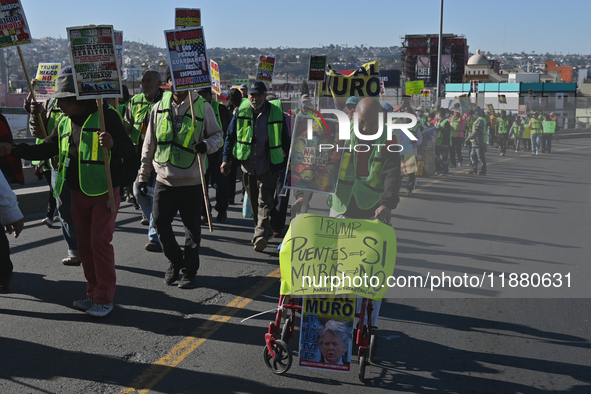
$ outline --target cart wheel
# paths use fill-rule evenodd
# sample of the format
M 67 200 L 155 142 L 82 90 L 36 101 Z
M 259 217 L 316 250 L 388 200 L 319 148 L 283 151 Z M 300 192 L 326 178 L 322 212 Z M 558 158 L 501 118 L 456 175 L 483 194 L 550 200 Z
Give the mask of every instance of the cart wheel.
M 377 343 L 377 338 L 376 334 L 371 334 L 370 340 L 369 353 L 369 360 L 371 363 L 375 363 L 375 359 Z
M 266 346 L 264 348 L 264 353 L 263 355 L 266 366 L 275 374 L 282 374 L 288 371 L 291 366 L 292 362 L 292 356 L 290 352 L 286 343 L 281 340 L 273 340 L 271 344 L 273 351 L 278 357 L 275 359 L 271 356 Z
M 281 334 L 281 340 L 287 344 L 289 343 L 290 335 L 290 327 L 292 324 L 292 318 L 291 316 L 286 319 L 286 320 L 282 329 Z
M 358 377 L 360 381 L 360 382 L 365 383 L 365 368 L 367 364 L 365 353 L 359 357 L 359 373 Z

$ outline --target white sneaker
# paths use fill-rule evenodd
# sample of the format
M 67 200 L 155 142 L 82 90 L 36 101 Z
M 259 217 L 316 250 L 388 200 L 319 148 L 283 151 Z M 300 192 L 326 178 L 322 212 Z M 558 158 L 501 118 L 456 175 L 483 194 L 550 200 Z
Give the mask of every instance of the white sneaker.
M 45 218 L 40 222 L 45 225 L 46 225 L 46 226 L 51 228 L 53 225 L 53 220 L 49 218 L 45 217 L 47 218 Z
M 93 304 L 92 307 L 87 310 L 86 309 L 86 314 L 88 314 L 97 317 L 103 317 L 109 314 L 113 309 L 113 303 L 110 303 L 106 304 Z
M 88 298 L 86 299 L 75 301 L 73 302 L 73 306 L 77 309 L 84 311 L 86 311 L 93 307 L 94 303 L 92 298 Z

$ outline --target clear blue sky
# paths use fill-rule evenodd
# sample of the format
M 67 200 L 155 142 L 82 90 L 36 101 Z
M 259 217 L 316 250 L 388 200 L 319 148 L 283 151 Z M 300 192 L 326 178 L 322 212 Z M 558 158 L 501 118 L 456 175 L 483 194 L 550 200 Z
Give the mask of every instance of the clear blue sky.
M 118 30 L 124 30 L 124 39 L 140 41 L 164 47 L 164 30 L 174 28 L 174 8 L 201 8 L 207 47 L 309 47 L 333 44 L 380 46 L 401 45 L 400 37 L 406 34 L 438 33 L 440 0 L 312 1 L 305 0 L 296 2 L 272 1 L 258 2 L 233 0 L 205 1 L 201 4 L 194 0 L 161 1 L 145 0 L 61 0 L 53 2 L 46 0 L 21 0 L 34 38 L 66 36 L 66 27 L 94 24 L 112 24 Z M 444 0 L 444 32 L 466 35 L 471 53 L 479 48 L 487 52 L 498 53 L 506 52 L 567 53 L 591 54 L 591 0 L 496 0 L 492 1 L 474 0 Z

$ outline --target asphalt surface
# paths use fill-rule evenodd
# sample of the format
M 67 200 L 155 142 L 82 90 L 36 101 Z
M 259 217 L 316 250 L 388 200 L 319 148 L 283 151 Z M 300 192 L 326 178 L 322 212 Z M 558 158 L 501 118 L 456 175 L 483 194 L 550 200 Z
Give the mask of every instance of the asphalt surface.
M 0 393 L 115 393 L 146 389 L 156 393 L 263 393 L 267 392 L 358 393 L 591 393 L 591 310 L 589 276 L 591 220 L 591 139 L 562 140 L 549 156 L 510 152 L 501 158 L 498 149 L 488 149 L 488 176 L 467 175 L 467 167 L 452 169 L 449 178 L 420 178 L 415 196 L 403 198 L 393 218 L 399 248 L 394 276 L 468 275 L 495 279 L 481 287 L 390 288 L 379 318 L 377 362 L 366 369 L 366 384 L 358 382 L 356 356 L 349 374 L 298 368 L 296 341 L 290 342 L 295 365 L 283 376 L 272 375 L 263 362 L 264 336 L 275 313 L 266 313 L 241 323 L 244 318 L 276 308 L 279 294 L 277 241 L 272 241 L 263 254 L 254 252 L 250 244 L 252 221 L 242 218 L 239 205 L 231 206 L 227 223 L 215 224 L 213 234 L 203 227 L 202 259 L 195 290 L 184 290 L 162 283 L 167 263 L 163 255 L 144 251 L 148 230 L 139 224 L 140 214 L 127 202 L 121 206 L 114 241 L 118 279 L 114 311 L 104 319 L 92 318 L 72 308 L 72 301 L 85 297 L 85 284 L 81 268 L 60 265 L 67 249 L 59 228 L 48 229 L 37 219 L 29 221 L 20 237 L 9 241 L 15 270 L 11 294 L 0 295 Z M 562 274 L 562 286 L 509 286 L 510 273 Z M 311 212 L 327 213 L 321 196 L 314 196 Z M 180 239 L 184 231 L 178 218 L 174 228 Z M 499 280 L 505 274 L 504 288 Z

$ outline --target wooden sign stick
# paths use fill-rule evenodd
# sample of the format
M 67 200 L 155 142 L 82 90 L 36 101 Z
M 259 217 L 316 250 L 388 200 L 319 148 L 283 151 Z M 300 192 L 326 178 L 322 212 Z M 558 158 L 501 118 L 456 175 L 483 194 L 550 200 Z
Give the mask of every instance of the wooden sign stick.
M 30 91 L 32 101 L 36 103 L 36 99 L 31 81 L 29 77 L 28 71 L 26 65 L 20 46 L 17 46 L 18 53 L 22 64 L 25 75 Z M 38 122 L 41 128 L 43 137 L 47 137 L 47 131 L 44 124 L 41 114 L 37 114 L 38 120 Z
M 205 207 L 208 221 L 209 231 L 213 233 L 213 229 L 211 221 L 211 216 L 209 208 L 209 200 L 207 191 L 207 187 L 205 183 L 203 167 L 203 162 L 202 164 L 200 153 L 197 153 L 197 157 L 199 166 L 201 180 L 204 197 Z M 192 92 L 193 91 L 189 90 L 189 96 L 191 112 L 192 123 L 194 124 L 195 120 L 195 115 L 193 105 L 193 97 Z
M 106 173 L 108 186 L 109 202 L 109 206 L 112 213 L 116 213 L 116 209 L 114 199 L 113 187 L 112 183 L 110 167 L 109 160 L 109 149 L 103 146 L 103 153 Z M 97 103 L 99 115 L 100 129 L 101 133 L 106 131 L 103 110 L 102 99 L 96 99 Z

